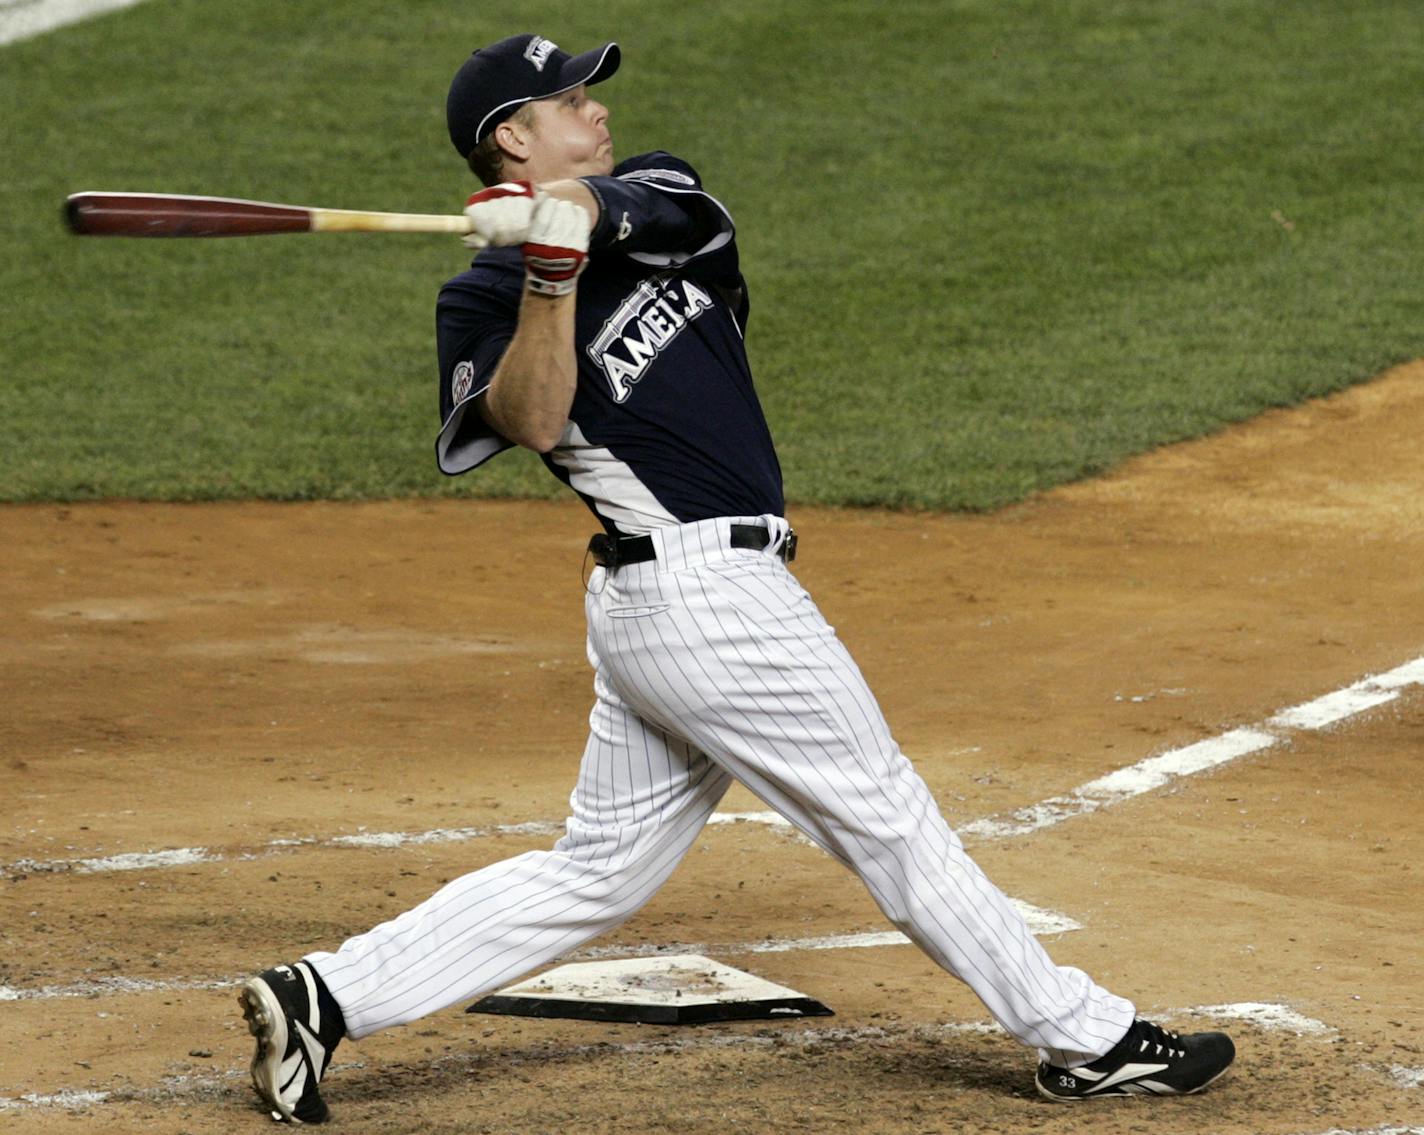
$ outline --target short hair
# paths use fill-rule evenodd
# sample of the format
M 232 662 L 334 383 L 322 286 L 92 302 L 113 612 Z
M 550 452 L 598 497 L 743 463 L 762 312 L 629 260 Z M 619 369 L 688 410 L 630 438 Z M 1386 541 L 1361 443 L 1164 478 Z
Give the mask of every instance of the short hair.
M 504 180 L 503 174 L 504 154 L 496 140 L 496 131 L 492 130 L 467 156 L 468 167 L 485 186 L 493 186 Z M 534 114 L 531 101 L 523 103 L 507 118 L 501 121 L 512 121 L 527 129 L 533 125 Z

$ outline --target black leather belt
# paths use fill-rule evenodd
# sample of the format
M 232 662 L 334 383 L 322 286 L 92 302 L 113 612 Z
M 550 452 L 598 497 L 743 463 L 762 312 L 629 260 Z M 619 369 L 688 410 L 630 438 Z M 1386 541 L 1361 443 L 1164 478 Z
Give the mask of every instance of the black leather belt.
M 591 538 L 587 549 L 597 564 L 609 569 L 615 569 L 624 565 L 649 561 L 657 558 L 654 542 L 650 535 L 614 537 L 606 533 L 598 533 Z M 762 525 L 734 524 L 730 527 L 730 547 L 758 550 L 766 548 L 771 538 L 769 530 Z M 786 563 L 795 559 L 797 539 L 794 530 L 789 532 L 776 554 Z

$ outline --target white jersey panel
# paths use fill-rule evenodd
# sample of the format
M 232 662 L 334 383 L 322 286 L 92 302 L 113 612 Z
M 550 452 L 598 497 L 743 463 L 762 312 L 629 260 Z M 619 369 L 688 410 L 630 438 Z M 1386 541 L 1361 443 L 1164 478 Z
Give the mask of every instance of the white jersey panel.
M 654 529 L 677 524 L 677 518 L 666 509 L 626 463 L 617 458 L 608 448 L 590 445 L 575 422 L 570 421 L 557 447 L 548 454 L 550 460 L 568 473 L 570 486 L 590 501 L 599 516 L 614 523 L 623 534 L 643 534 Z

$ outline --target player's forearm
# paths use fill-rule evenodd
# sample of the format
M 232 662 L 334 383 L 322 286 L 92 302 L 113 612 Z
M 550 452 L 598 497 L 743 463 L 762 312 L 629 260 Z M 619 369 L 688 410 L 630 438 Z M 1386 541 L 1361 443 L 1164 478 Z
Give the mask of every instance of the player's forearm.
M 491 426 L 510 441 L 539 452 L 548 452 L 560 441 L 567 424 L 578 378 L 573 339 L 576 293 L 550 298 L 526 290 L 522 300 L 516 332 L 494 374 L 480 410 Z

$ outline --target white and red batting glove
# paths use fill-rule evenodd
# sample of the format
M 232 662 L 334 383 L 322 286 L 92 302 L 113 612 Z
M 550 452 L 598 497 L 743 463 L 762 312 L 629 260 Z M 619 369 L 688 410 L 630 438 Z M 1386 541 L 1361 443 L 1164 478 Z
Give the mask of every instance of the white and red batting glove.
M 471 221 L 472 231 L 461 237 L 463 243 L 475 252 L 489 245 L 504 246 L 523 244 L 527 238 L 536 200 L 536 191 L 529 181 L 511 181 L 498 184 L 473 194 L 468 199 L 463 213 Z
M 592 221 L 586 209 L 572 202 L 540 193 L 535 203 L 527 237 L 522 247 L 526 271 L 526 288 L 541 295 L 554 297 L 567 295 L 575 289 L 578 276 L 586 265 Z

